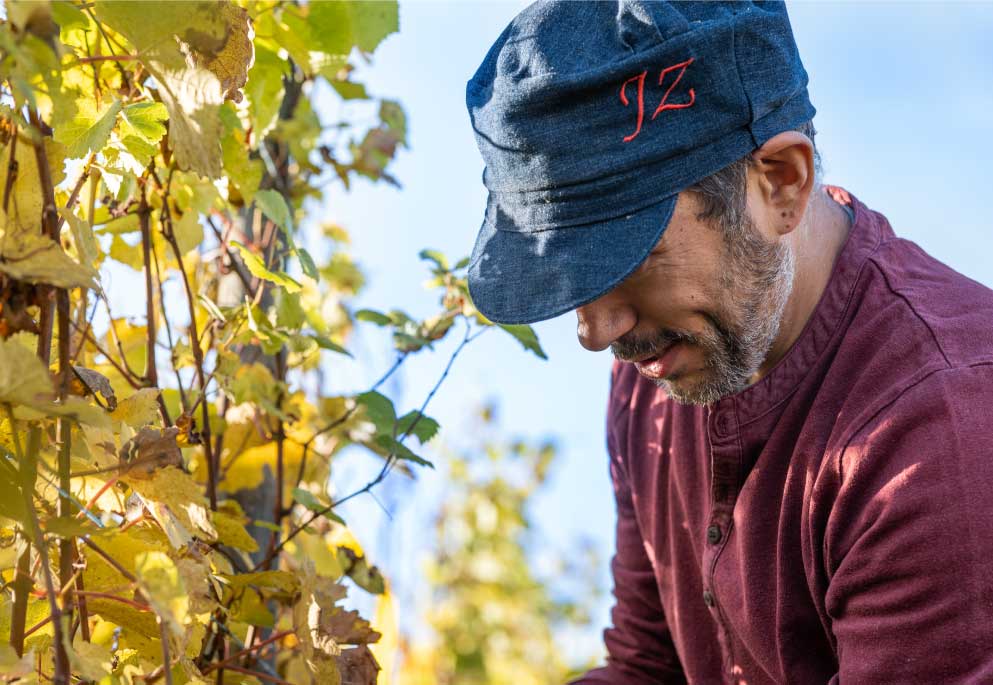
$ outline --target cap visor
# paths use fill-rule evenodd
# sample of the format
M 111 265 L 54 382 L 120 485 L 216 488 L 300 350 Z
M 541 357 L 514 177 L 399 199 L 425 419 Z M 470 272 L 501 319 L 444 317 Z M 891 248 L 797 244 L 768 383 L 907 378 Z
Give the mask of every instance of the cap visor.
M 550 319 L 594 300 L 606 293 L 637 269 L 661 238 L 672 217 L 678 195 L 673 195 L 653 205 L 607 221 L 527 233 L 518 230 L 509 216 L 497 209 L 495 222 L 484 220 L 473 250 L 468 271 L 468 286 L 474 304 L 481 313 L 495 323 L 524 324 Z

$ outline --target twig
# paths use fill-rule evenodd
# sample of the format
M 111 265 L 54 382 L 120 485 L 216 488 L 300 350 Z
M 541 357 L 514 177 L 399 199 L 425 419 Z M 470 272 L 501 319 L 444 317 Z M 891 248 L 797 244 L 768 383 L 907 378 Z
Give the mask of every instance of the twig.
M 252 676 L 259 679 L 274 683 L 277 685 L 292 685 L 294 684 L 280 678 L 256 671 L 232 665 L 227 665 L 225 668 L 232 671 Z
M 205 675 L 218 668 L 228 668 L 228 665 L 237 661 L 242 657 L 257 651 L 266 646 L 283 638 L 293 634 L 293 630 L 286 630 L 275 634 L 264 640 L 242 650 L 228 657 L 221 661 L 215 662 L 207 666 L 201 673 Z
M 181 252 L 172 229 L 171 221 L 168 211 L 168 204 L 163 204 L 163 217 L 166 221 L 167 229 L 162 232 L 171 246 L 176 258 L 187 298 L 190 320 L 190 328 L 191 346 L 194 357 L 201 399 L 205 397 L 207 381 L 204 371 L 204 361 L 196 321 L 196 311 L 192 289 L 183 261 Z M 213 453 L 210 429 L 208 404 L 203 400 L 202 409 L 202 424 L 201 428 L 207 469 L 207 492 L 212 512 L 217 510 L 217 489 L 216 485 L 217 467 Z
M 383 466 L 377 475 L 363 487 L 346 496 L 334 501 L 320 510 L 311 512 L 310 516 L 295 527 L 288 534 L 266 557 L 254 567 L 252 571 L 256 571 L 270 562 L 272 558 L 282 550 L 284 546 L 316 519 L 329 513 L 336 507 L 364 493 L 368 492 L 382 481 L 388 474 L 393 464 L 396 460 L 396 452 L 394 448 L 387 456 Z M 418 412 L 418 415 L 401 437 L 394 440 L 398 444 L 402 444 L 403 440 L 408 437 L 419 420 L 424 414 L 425 409 L 447 376 L 455 360 L 461 351 L 475 336 L 470 336 L 471 325 L 467 320 L 466 325 L 466 335 L 452 354 L 442 374 L 429 393 Z
M 16 158 L 16 149 L 18 137 L 17 127 L 14 123 L 10 146 L 8 163 L 3 194 L 3 210 L 6 215 L 9 205 L 9 200 L 13 185 L 16 179 L 18 171 L 18 166 Z
M 150 219 L 151 213 L 143 188 L 139 210 L 144 268 L 146 296 L 146 362 L 144 375 L 147 386 L 158 389 L 158 382 L 155 349 L 156 327 L 155 301 L 153 293 Z M 159 411 L 165 426 L 173 425 L 161 391 L 157 395 Z

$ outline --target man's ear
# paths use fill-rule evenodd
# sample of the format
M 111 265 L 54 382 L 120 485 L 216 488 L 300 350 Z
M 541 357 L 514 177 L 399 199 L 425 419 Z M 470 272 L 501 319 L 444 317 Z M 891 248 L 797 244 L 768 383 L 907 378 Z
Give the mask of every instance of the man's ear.
M 755 163 L 749 170 L 749 210 L 759 225 L 775 231 L 780 236 L 789 233 L 798 226 L 806 210 L 815 181 L 814 150 L 812 142 L 802 133 L 795 131 L 785 131 L 771 138 L 751 154 Z

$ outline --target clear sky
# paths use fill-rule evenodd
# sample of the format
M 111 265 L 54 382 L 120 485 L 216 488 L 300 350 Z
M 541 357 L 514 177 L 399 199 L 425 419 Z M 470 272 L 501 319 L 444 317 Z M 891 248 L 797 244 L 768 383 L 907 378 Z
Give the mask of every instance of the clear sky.
M 969 277 L 993 287 L 993 234 L 988 209 L 993 113 L 993 3 L 801 3 L 790 6 L 795 35 L 809 76 L 827 182 L 839 184 L 888 217 L 897 232 Z M 399 98 L 409 115 L 410 149 L 401 153 L 393 171 L 404 187 L 402 191 L 360 182 L 348 195 L 337 185 L 329 192 L 323 216 L 351 230 L 355 255 L 370 278 L 359 304 L 374 307 L 398 306 L 423 317 L 435 310 L 435 298 L 418 287 L 428 275 L 416 253 L 424 247 L 438 248 L 456 259 L 469 253 L 481 221 L 486 196 L 480 180 L 482 166 L 464 108 L 464 87 L 494 39 L 525 3 L 401 2 L 401 30 L 380 47 L 371 66 L 361 68 L 357 75 L 374 94 Z M 601 575 L 609 588 L 607 565 L 613 542 L 614 511 L 607 474 L 603 427 L 611 354 L 585 352 L 576 341 L 574 313 L 535 326 L 550 361 L 535 359 L 499 330 L 486 334 L 466 349 L 428 411 L 443 424 L 442 441 L 453 440 L 474 406 L 490 397 L 499 403 L 502 428 L 514 435 L 557 438 L 563 454 L 549 490 L 538 500 L 535 511 L 550 539 L 564 542 L 577 533 L 592 537 L 601 550 Z M 423 594 L 416 560 L 432 530 L 423 519 L 445 493 L 442 480 L 427 473 L 414 484 L 395 476 L 379 494 L 384 507 L 396 514 L 391 521 L 366 497 L 344 514 L 366 542 L 396 570 L 400 599 L 410 602 Z M 447 344 L 413 362 L 388 389 L 405 411 L 416 406 L 441 372 L 453 345 Z M 364 330 L 364 368 L 342 369 L 337 380 L 344 389 L 360 389 L 390 364 L 387 342 Z M 608 620 L 609 596 L 598 606 L 597 625 L 569 649 L 579 653 L 599 644 L 599 632 Z M 336 477 L 357 483 L 377 464 L 356 457 L 337 470 Z

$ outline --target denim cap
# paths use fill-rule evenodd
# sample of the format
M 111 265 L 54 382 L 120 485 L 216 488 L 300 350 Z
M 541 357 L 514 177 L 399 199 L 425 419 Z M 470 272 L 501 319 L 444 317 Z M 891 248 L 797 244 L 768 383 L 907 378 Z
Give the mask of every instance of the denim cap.
M 519 324 L 548 319 L 599 298 L 633 272 L 658 243 L 673 214 L 679 192 L 753 151 L 774 135 L 811 120 L 815 112 L 806 89 L 808 79 L 797 52 L 785 6 L 777 2 L 583 2 L 539 1 L 522 11 L 500 35 L 467 86 L 466 103 L 485 166 L 483 181 L 489 192 L 485 216 L 470 257 L 467 285 L 477 309 L 494 323 Z

